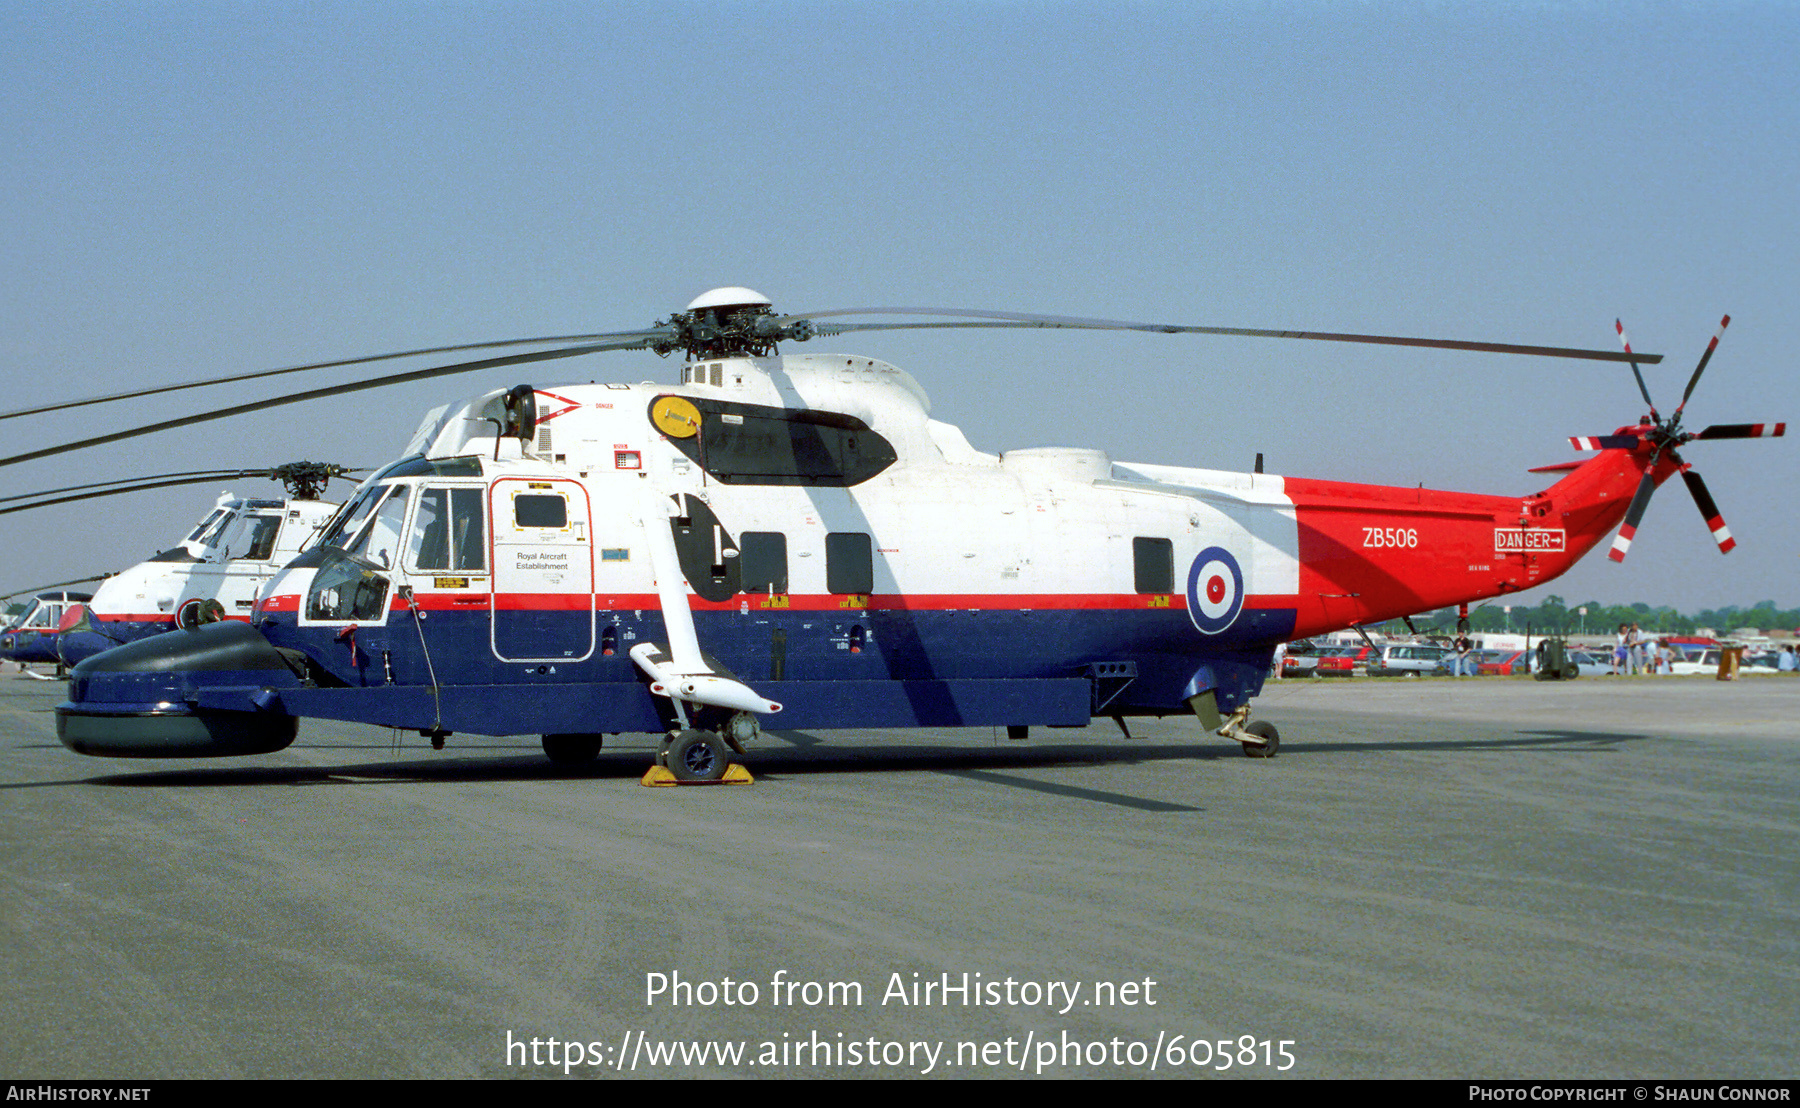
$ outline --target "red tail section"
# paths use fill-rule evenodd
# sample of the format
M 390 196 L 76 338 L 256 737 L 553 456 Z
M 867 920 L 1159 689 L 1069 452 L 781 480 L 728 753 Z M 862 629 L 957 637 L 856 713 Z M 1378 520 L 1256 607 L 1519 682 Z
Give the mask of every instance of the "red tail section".
M 1300 564 L 1296 638 L 1519 591 L 1553 580 L 1605 539 L 1625 516 L 1635 487 L 1659 484 L 1679 468 L 1665 457 L 1653 462 L 1649 449 L 1612 449 L 1576 466 L 1551 488 L 1524 498 L 1288 478 L 1283 483 L 1296 508 Z

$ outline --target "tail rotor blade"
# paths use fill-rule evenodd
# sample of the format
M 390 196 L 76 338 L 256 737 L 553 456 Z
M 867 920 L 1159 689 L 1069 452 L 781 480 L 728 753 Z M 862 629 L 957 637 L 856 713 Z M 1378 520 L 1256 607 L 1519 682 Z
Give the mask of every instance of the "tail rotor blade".
M 1622 562 L 1627 554 L 1651 496 L 1655 490 L 1654 469 L 1653 465 L 1645 473 L 1628 508 L 1627 513 L 1608 555 L 1614 562 Z
M 1700 476 L 1689 468 L 1683 468 L 1682 476 L 1710 532 L 1719 546 L 1721 553 L 1728 553 L 1735 547 L 1736 543 L 1721 517 L 1716 506 Z
M 1683 394 L 1681 402 L 1671 418 L 1671 423 L 1678 423 L 1680 415 L 1716 348 L 1725 329 L 1729 324 L 1731 316 L 1725 315 L 1722 319 L 1720 326 L 1705 350 Z

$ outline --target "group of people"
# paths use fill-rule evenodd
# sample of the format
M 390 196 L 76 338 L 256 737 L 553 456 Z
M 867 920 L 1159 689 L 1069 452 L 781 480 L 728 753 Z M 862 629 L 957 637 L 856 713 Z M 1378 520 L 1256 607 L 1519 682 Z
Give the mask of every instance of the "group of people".
M 1644 635 L 1637 623 L 1621 623 L 1615 637 L 1611 673 L 1615 675 L 1672 674 L 1676 653 L 1666 640 L 1655 640 Z

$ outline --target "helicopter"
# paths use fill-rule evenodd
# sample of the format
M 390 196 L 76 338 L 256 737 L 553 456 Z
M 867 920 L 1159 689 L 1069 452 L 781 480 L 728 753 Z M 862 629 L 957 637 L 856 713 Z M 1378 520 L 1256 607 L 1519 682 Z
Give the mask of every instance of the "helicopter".
M 33 664 L 56 664 L 59 676 L 62 670 L 62 661 L 59 655 L 60 631 L 68 611 L 90 600 L 93 594 L 52 586 L 47 588 L 25 590 L 33 594 L 30 603 L 0 629 L 0 658 L 19 663 L 22 671 L 34 677 L 42 677 L 28 668 Z
M 1555 579 L 1620 525 L 1635 527 L 1650 492 L 1679 471 L 1710 524 L 1718 510 L 1677 449 L 1694 440 L 1784 434 L 1784 424 L 1680 429 L 1680 415 L 1719 339 L 1715 335 L 1676 410 L 1576 444 L 1595 456 L 1546 468 L 1556 482 L 1525 496 L 1390 487 L 1115 460 L 1099 450 L 1044 447 L 983 454 L 956 427 L 930 418 L 926 391 L 904 370 L 866 356 L 780 352 L 820 336 L 905 327 L 1075 327 L 1363 342 L 1629 362 L 1635 374 L 1659 355 L 1380 336 L 1168 325 L 952 309 L 861 309 L 782 315 L 753 289 L 717 288 L 646 330 L 563 337 L 575 345 L 354 382 L 345 389 L 618 349 L 684 353 L 679 382 L 500 387 L 429 411 L 400 458 L 368 477 L 304 552 L 271 577 L 245 621 L 222 621 L 125 645 L 80 662 L 57 714 L 59 740 L 78 753 L 128 758 L 272 753 L 294 742 L 302 717 L 414 729 L 440 749 L 453 734 L 538 734 L 553 763 L 591 761 L 609 734 L 662 735 L 653 760 L 677 780 L 720 780 L 763 729 L 1004 725 L 1010 738 L 1091 721 L 1187 713 L 1255 758 L 1277 754 L 1278 728 L 1250 715 L 1278 643 L 1523 590 Z M 840 317 L 883 313 L 964 317 L 950 322 L 845 322 Z
M 194 472 L 98 483 L 4 498 L 0 514 L 141 490 L 248 477 L 266 477 L 284 483 L 287 498 L 241 498 L 223 492 L 205 517 L 177 544 L 123 571 L 104 575 L 94 593 L 74 595 L 35 636 L 0 638 L 0 655 L 12 660 L 59 663 L 59 669 L 126 642 L 154 634 L 227 618 L 247 619 L 260 586 L 299 551 L 339 506 L 320 497 L 329 480 L 353 472 L 340 466 L 299 461 L 264 470 Z

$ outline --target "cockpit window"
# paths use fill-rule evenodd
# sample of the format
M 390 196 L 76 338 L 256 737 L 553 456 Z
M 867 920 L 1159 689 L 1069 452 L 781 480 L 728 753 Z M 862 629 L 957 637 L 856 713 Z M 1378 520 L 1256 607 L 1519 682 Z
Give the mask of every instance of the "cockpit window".
M 205 530 L 198 540 L 201 545 L 208 547 L 212 547 L 216 545 L 221 535 L 234 517 L 230 510 L 220 512 L 211 524 Z
M 255 515 L 242 518 L 225 547 L 226 558 L 259 561 L 268 561 L 272 557 L 275 543 L 281 524 L 281 518 L 276 515 Z
M 203 519 L 197 527 L 187 536 L 185 541 L 196 541 L 227 512 L 221 508 L 215 510 Z
M 320 540 L 321 545 L 345 545 L 354 538 L 377 504 L 392 490 L 393 486 L 383 485 L 368 485 L 325 527 Z
M 400 548 L 400 542 L 410 491 L 409 487 L 399 486 L 382 502 L 373 519 L 360 535 L 344 548 L 347 553 L 358 556 L 384 568 L 392 568 Z
M 483 572 L 485 568 L 486 541 L 482 505 L 482 490 L 475 488 L 427 488 L 422 491 L 409 542 L 409 556 L 412 567 L 419 570 L 455 570 L 459 572 Z

